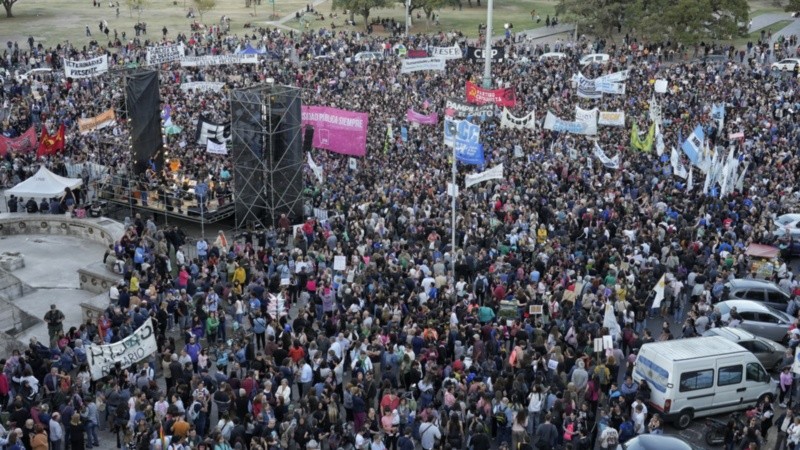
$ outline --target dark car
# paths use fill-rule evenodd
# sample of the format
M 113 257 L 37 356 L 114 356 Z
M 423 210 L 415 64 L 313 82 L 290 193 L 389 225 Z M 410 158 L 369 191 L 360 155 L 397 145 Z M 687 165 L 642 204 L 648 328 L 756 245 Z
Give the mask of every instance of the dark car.
M 692 446 L 680 438 L 671 435 L 655 434 L 641 434 L 629 440 L 625 444 L 618 445 L 617 450 L 693 450 Z

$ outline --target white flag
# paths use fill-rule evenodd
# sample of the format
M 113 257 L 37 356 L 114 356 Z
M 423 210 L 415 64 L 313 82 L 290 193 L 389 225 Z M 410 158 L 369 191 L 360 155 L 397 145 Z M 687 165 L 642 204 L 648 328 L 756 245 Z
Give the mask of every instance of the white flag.
M 659 156 L 663 155 L 665 147 L 663 137 L 663 135 L 660 130 L 660 126 L 657 121 L 655 124 L 655 134 L 656 140 L 655 145 L 658 157 Z
M 665 282 L 666 284 L 665 274 L 661 276 L 661 277 L 652 290 L 655 292 L 655 295 L 651 309 L 658 309 L 665 296 Z
M 687 181 L 686 186 L 687 193 L 692 191 L 693 187 L 693 169 L 690 164 L 688 171 L 688 177 Z
M 493 179 L 503 179 L 503 164 L 499 165 L 485 171 L 479 173 L 466 175 L 465 180 L 465 187 L 468 188 L 476 184 Z
M 614 308 L 610 302 L 605 304 L 605 311 L 603 323 L 604 327 L 608 328 L 610 334 L 614 337 L 621 337 L 621 328 L 618 322 L 614 313 Z
M 312 172 L 317 179 L 319 183 L 323 183 L 323 171 L 322 167 L 315 163 L 310 153 L 307 153 L 307 162 Z
M 447 186 L 447 195 L 452 197 L 453 196 L 458 197 L 459 193 L 459 189 L 458 186 L 452 183 L 448 183 Z

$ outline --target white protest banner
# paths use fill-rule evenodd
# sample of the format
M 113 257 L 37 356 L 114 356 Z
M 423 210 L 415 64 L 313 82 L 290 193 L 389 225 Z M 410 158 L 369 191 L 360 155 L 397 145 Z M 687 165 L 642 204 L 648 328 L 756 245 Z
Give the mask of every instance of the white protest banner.
M 629 78 L 629 71 L 628 69 L 620 71 L 609 74 L 596 78 L 597 81 L 607 82 L 611 82 L 615 83 L 625 81 Z
M 576 134 L 589 134 L 586 132 L 588 124 L 584 122 L 572 121 L 567 121 L 555 116 L 552 112 L 548 111 L 545 119 L 543 128 L 558 132 L 564 132 Z
M 105 345 L 88 344 L 87 359 L 92 379 L 97 380 L 107 376 L 116 363 L 120 363 L 123 369 L 128 367 L 140 361 L 157 352 L 156 333 L 150 318 L 145 323 L 130 335 L 118 342 Z
M 317 179 L 319 183 L 323 183 L 323 170 L 321 166 L 317 164 L 312 158 L 311 154 L 309 152 L 307 155 L 307 162 L 312 172 Z
M 151 46 L 147 47 L 146 59 L 147 65 L 158 65 L 178 60 L 182 58 L 184 53 L 183 49 L 183 45 L 168 45 L 166 46 Z
M 458 44 L 453 45 L 455 46 L 447 47 L 429 47 L 428 54 L 432 57 L 436 57 L 441 58 L 446 60 L 455 59 L 461 59 L 463 55 L 462 51 Z
M 625 122 L 625 115 L 624 111 L 600 111 L 598 117 L 598 125 L 615 126 L 624 126 Z
M 656 93 L 666 93 L 667 91 L 668 85 L 668 81 L 664 79 L 657 79 L 654 84 L 654 89 Z
M 501 128 L 528 129 L 536 129 L 535 110 L 522 117 L 514 117 L 505 107 L 501 117 Z
M 575 121 L 581 123 L 586 123 L 586 128 L 582 134 L 593 135 L 597 134 L 597 119 L 599 110 L 595 108 L 591 110 L 584 110 L 576 105 L 575 117 Z
M 213 92 L 220 92 L 226 83 L 220 82 L 188 82 L 180 84 L 180 89 L 184 92 L 191 90 L 195 92 L 204 92 L 208 91 Z
M 348 168 L 351 170 L 357 170 L 358 166 L 358 162 L 355 158 L 351 157 L 349 157 L 348 160 Z
M 619 169 L 619 154 L 615 155 L 614 158 L 609 158 L 602 149 L 596 141 L 595 143 L 594 154 L 601 162 L 604 166 L 610 169 Z
M 190 56 L 182 57 L 180 61 L 182 67 L 216 66 L 217 65 L 244 64 L 258 64 L 258 54 L 229 54 L 227 55 L 217 55 L 195 56 Z
M 229 154 L 227 148 L 224 142 L 219 142 L 212 139 L 207 139 L 207 150 L 206 148 L 207 153 L 225 155 Z
M 102 56 L 90 59 L 77 61 L 69 60 L 64 60 L 65 77 L 77 79 L 93 77 L 99 75 L 108 71 L 108 59 L 106 54 Z
M 503 179 L 503 163 L 485 171 L 479 173 L 471 174 L 466 175 L 465 180 L 465 187 L 468 188 L 474 185 L 488 180 L 495 179 Z
M 453 197 L 453 196 L 458 197 L 460 191 L 458 186 L 452 183 L 448 183 L 446 192 L 448 196 Z
M 430 70 L 435 71 L 445 71 L 445 59 L 436 57 L 428 57 L 426 58 L 412 58 L 414 59 L 407 58 L 402 61 L 401 74 L 405 74 L 420 71 L 426 71 Z

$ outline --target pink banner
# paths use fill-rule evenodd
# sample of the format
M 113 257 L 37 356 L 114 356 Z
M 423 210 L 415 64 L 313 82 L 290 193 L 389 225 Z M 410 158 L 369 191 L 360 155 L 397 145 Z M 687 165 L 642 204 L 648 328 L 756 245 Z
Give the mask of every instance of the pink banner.
M 305 126 L 309 125 L 314 127 L 313 147 L 328 150 L 338 153 L 354 156 L 366 156 L 366 142 L 368 123 L 368 114 L 348 111 L 330 107 L 316 106 L 302 106 L 302 124 Z
M 438 122 L 438 116 L 435 112 L 428 115 L 425 115 L 417 112 L 412 109 L 408 109 L 406 117 L 408 121 L 422 124 L 431 125 L 436 125 Z

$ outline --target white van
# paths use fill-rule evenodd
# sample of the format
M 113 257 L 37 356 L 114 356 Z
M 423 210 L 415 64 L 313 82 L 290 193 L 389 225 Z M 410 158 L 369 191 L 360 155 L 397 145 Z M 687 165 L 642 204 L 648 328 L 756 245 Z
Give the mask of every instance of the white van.
M 742 409 L 754 404 L 767 396 L 774 399 L 777 392 L 777 384 L 754 355 L 740 345 L 718 336 L 683 339 L 645 344 L 641 347 L 634 365 L 633 378 L 637 383 L 646 379 L 651 391 L 650 405 L 666 419 L 680 429 L 688 427 L 693 419 Z
M 609 62 L 610 58 L 609 54 L 590 54 L 583 56 L 579 61 L 580 66 L 585 66 L 591 64 L 598 64 L 603 65 Z
M 549 52 L 541 55 L 540 54 L 539 61 L 541 62 L 550 59 L 566 59 L 567 55 L 565 53 L 559 52 Z

